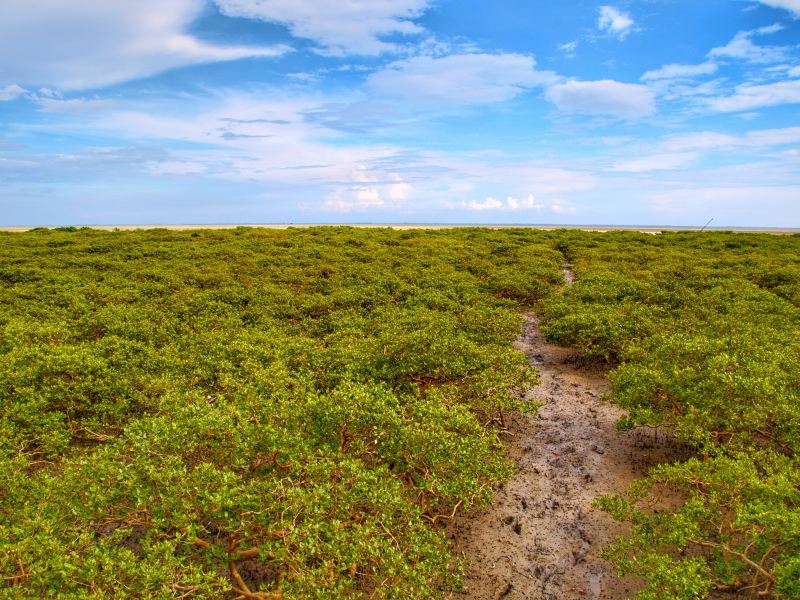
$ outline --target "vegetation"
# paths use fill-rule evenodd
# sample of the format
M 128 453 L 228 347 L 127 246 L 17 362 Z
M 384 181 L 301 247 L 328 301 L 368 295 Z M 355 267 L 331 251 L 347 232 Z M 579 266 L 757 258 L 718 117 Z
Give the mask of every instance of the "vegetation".
M 640 233 L 464 229 L 403 231 L 330 228 L 107 232 L 67 228 L 0 236 L 0 597 L 309 598 L 436 598 L 458 582 L 460 568 L 436 523 L 490 498 L 493 486 L 511 473 L 497 438 L 506 409 L 534 410 L 520 399 L 537 376 L 509 342 L 519 333 L 521 309 L 536 305 L 551 341 L 575 346 L 611 367 L 612 399 L 630 411 L 619 427 L 666 428 L 694 450 L 690 460 L 656 468 L 624 495 L 600 499 L 600 507 L 633 524 L 633 534 L 605 551 L 621 571 L 648 577 L 641 599 L 702 599 L 712 590 L 744 590 L 786 600 L 800 595 L 800 236 L 717 233 Z M 559 270 L 563 261 L 574 263 L 576 285 L 564 288 Z M 665 488 L 677 502 L 661 502 Z
M 511 473 L 496 436 L 505 409 L 522 408 L 521 394 L 536 378 L 523 356 L 509 346 L 521 326 L 520 304 L 532 304 L 559 283 L 561 256 L 546 239 L 532 241 L 524 232 L 359 230 L 347 229 L 103 232 L 70 228 L 0 235 L 0 597 L 325 598 L 435 598 L 457 581 L 459 567 L 435 523 L 490 497 L 493 485 Z
M 800 598 L 800 312 L 800 236 L 774 236 L 719 233 L 608 234 L 601 237 L 572 232 L 560 242 L 575 263 L 577 284 L 546 302 L 549 339 L 575 345 L 617 367 L 611 372 L 612 400 L 630 411 L 619 427 L 647 426 L 669 429 L 696 450 L 694 459 L 657 468 L 622 497 L 603 498 L 598 504 L 617 518 L 632 521 L 634 534 L 605 552 L 622 572 L 647 576 L 650 585 L 639 597 L 645 599 L 703 598 L 711 590 L 742 590 L 776 598 Z M 676 508 L 659 500 L 666 488 L 683 499 Z

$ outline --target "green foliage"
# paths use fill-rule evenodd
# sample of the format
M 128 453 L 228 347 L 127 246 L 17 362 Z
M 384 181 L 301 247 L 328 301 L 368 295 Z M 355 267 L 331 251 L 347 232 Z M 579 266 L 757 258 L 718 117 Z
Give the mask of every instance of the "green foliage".
M 109 597 L 236 597 L 241 590 L 267 598 L 435 598 L 458 581 L 459 568 L 438 525 L 452 514 L 488 500 L 493 486 L 512 472 L 491 423 L 502 409 L 535 409 L 520 400 L 536 375 L 509 342 L 519 333 L 521 307 L 545 297 L 559 280 L 560 254 L 551 248 L 551 236 L 512 230 L 399 231 L 340 228 L 107 232 L 59 227 L 0 237 L 0 597 L 104 598 Z
M 606 549 L 606 556 L 623 572 L 648 577 L 648 587 L 638 596 L 644 599 L 703 598 L 712 590 L 746 590 L 779 598 L 800 598 L 800 458 L 800 276 L 800 241 L 797 237 L 722 233 L 664 233 L 654 236 L 617 232 L 602 237 L 572 232 L 567 246 L 576 265 L 577 284 L 545 302 L 546 333 L 551 339 L 580 347 L 589 355 L 602 357 L 617 366 L 611 373 L 612 399 L 630 412 L 618 425 L 623 429 L 637 426 L 666 427 L 696 450 L 694 459 L 657 468 L 622 496 L 602 499 L 597 504 L 616 518 L 632 522 L 632 536 Z M 679 498 L 678 505 L 660 502 L 664 491 Z
M 488 500 L 493 486 L 512 472 L 491 425 L 508 409 L 534 409 L 520 400 L 537 376 L 509 343 L 519 331 L 521 308 L 536 305 L 550 340 L 575 346 L 611 365 L 612 399 L 629 411 L 619 427 L 666 427 L 695 450 L 692 459 L 658 468 L 623 495 L 599 499 L 598 506 L 632 525 L 632 534 L 604 551 L 620 571 L 648 577 L 640 599 L 694 599 L 718 590 L 746 590 L 782 599 L 800 598 L 800 237 L 721 233 L 660 233 L 459 229 L 404 231 L 338 228 L 107 232 L 65 227 L 0 236 L 0 598 L 235 597 L 243 590 L 264 598 L 436 598 L 459 581 L 459 568 L 438 525 L 454 513 Z M 562 262 L 573 262 L 577 283 L 564 289 L 559 271 Z

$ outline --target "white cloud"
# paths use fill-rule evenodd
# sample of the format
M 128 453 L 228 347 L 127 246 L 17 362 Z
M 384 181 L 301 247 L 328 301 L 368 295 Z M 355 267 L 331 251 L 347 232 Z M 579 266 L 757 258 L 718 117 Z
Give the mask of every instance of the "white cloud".
M 62 0 L 31 0 L 27 2 L 0 2 L 0 85 L 12 82 L 24 85 L 46 85 L 63 89 L 82 89 L 105 86 L 127 80 L 152 75 L 167 69 L 189 65 L 261 56 L 275 56 L 288 51 L 286 47 L 223 46 L 206 43 L 185 33 L 204 6 L 203 0 L 116 0 L 112 2 L 66 2 Z
M 718 158 L 722 155 L 726 156 L 726 162 L 731 158 L 751 156 L 765 164 L 771 163 L 780 164 L 782 154 L 787 146 L 791 149 L 800 143 L 800 126 L 795 127 L 755 130 L 738 135 L 709 131 L 702 131 L 668 136 L 654 144 L 643 144 L 625 149 L 621 148 L 628 156 L 617 160 L 606 171 L 624 173 L 647 173 L 657 171 L 673 171 L 681 169 L 681 176 L 699 172 L 691 165 L 705 156 Z M 725 181 L 729 183 L 733 180 L 730 172 L 723 174 L 708 175 L 710 181 Z M 770 178 L 763 171 L 754 180 L 770 182 Z M 745 178 L 745 185 L 753 184 Z
M 463 209 L 478 212 L 487 212 L 492 211 L 496 212 L 527 213 L 534 212 L 538 214 L 547 213 L 558 215 L 564 215 L 573 214 L 577 212 L 575 207 L 562 200 L 546 203 L 537 201 L 532 193 L 525 198 L 519 199 L 508 195 L 505 200 L 500 199 L 493 196 L 488 196 L 482 201 L 474 199 L 468 202 L 463 201 L 458 205 Z
M 685 153 L 665 153 L 631 159 L 617 162 L 608 170 L 618 172 L 628 172 L 635 173 L 677 169 L 695 161 L 699 155 L 693 152 Z
M 636 192 L 640 197 L 646 193 L 648 183 L 660 182 L 665 190 L 684 185 L 703 187 L 712 182 L 722 182 L 730 188 L 800 183 L 796 173 L 800 173 L 800 165 L 792 153 L 800 146 L 800 126 L 754 130 L 740 134 L 733 134 L 710 131 L 701 131 L 667 136 L 654 143 L 632 143 L 605 151 L 607 155 L 613 152 L 617 160 L 605 170 L 611 173 L 648 174 L 646 178 L 637 178 Z M 722 167 L 699 168 L 695 163 L 706 157 L 710 158 L 712 163 L 722 164 Z M 629 179 L 623 179 L 630 191 L 633 187 Z M 745 160 L 754 160 L 753 165 L 746 166 Z M 659 172 L 669 172 L 668 176 L 662 176 Z
M 765 5 L 786 10 L 792 13 L 796 18 L 800 16 L 800 0 L 757 0 Z
M 634 22 L 630 15 L 612 6 L 605 5 L 599 8 L 599 14 L 597 26 L 599 30 L 615 36 L 621 40 L 625 39 L 632 29 Z
M 733 112 L 746 111 L 758 108 L 789 104 L 800 104 L 800 80 L 795 79 L 762 85 L 742 85 L 735 87 L 735 94 L 725 97 L 718 97 L 709 100 L 709 104 L 712 109 L 721 112 Z
M 462 206 L 471 210 L 481 211 L 488 210 L 496 210 L 501 209 L 505 206 L 503 201 L 492 197 L 488 197 L 483 201 L 473 200 L 468 203 L 463 203 Z
M 781 128 L 758 130 L 754 130 L 741 135 L 734 135 L 708 131 L 688 133 L 670 136 L 662 140 L 658 145 L 658 149 L 666 153 L 682 153 L 715 150 L 755 150 L 762 154 L 764 149 L 794 144 L 800 144 L 800 127 Z
M 579 42 L 576 40 L 570 42 L 558 45 L 558 49 L 563 52 L 568 56 L 574 56 L 578 46 Z
M 787 55 L 786 48 L 775 46 L 759 46 L 752 42 L 752 36 L 774 33 L 782 29 L 781 25 L 773 25 L 750 31 L 739 31 L 727 45 L 714 48 L 707 54 L 709 58 L 735 59 L 757 64 L 766 64 L 780 62 L 786 59 Z
M 49 97 L 35 96 L 34 100 L 42 112 L 59 113 L 69 113 L 90 111 L 107 108 L 113 104 L 110 100 L 98 98 L 81 98 L 65 99 L 54 97 Z
M 655 70 L 647 71 L 641 78 L 642 81 L 654 81 L 678 79 L 689 79 L 697 76 L 713 74 L 718 70 L 718 64 L 711 62 L 706 62 L 701 64 L 693 65 L 671 64 L 665 65 L 660 68 Z
M 513 211 L 522 210 L 544 210 L 546 207 L 542 204 L 537 203 L 532 194 L 528 194 L 527 198 L 520 200 L 512 196 L 508 196 L 505 201 L 489 196 L 482 202 L 475 200 L 468 202 L 462 202 L 461 206 L 470 210 L 509 210 Z
M 620 146 L 619 150 L 627 154 L 611 165 L 606 171 L 617 172 L 640 173 L 655 171 L 677 170 L 687 166 L 705 156 L 718 157 L 725 152 L 728 158 L 734 157 L 753 156 L 762 161 L 768 158 L 774 158 L 780 154 L 782 147 L 800 145 L 800 126 L 783 128 L 754 130 L 738 135 L 709 131 L 701 131 L 667 136 L 654 144 L 631 144 L 627 147 Z
M 517 54 L 460 54 L 441 57 L 419 56 L 395 62 L 370 76 L 367 81 L 367 87 L 377 94 L 394 98 L 404 98 L 419 102 L 459 104 L 475 104 L 499 102 L 508 100 L 534 86 L 554 81 L 558 78 L 553 73 L 535 71 L 535 59 L 529 56 Z
M 719 78 L 700 83 L 694 80 L 672 79 L 657 80 L 649 82 L 648 84 L 663 100 L 672 101 L 686 102 L 695 107 L 706 104 L 709 97 L 717 97 L 725 93 L 725 86 L 726 80 Z
M 800 65 L 794 66 L 790 64 L 782 64 L 766 68 L 763 70 L 771 74 L 776 74 L 790 78 L 795 78 L 800 77 Z
M 13 100 L 25 93 L 27 90 L 15 84 L 10 84 L 0 89 L 0 101 L 6 101 Z
M 561 110 L 570 113 L 593 115 L 608 115 L 625 119 L 634 119 L 652 115 L 655 111 L 655 95 L 652 89 L 644 85 L 623 83 L 611 80 L 601 80 L 597 81 L 572 81 L 550 87 L 545 96 Z
M 172 152 L 169 161 L 205 164 L 207 176 L 243 182 L 259 182 L 299 190 L 322 185 L 341 186 L 344 181 L 356 186 L 386 188 L 384 184 L 353 178 L 359 164 L 368 164 L 393 155 L 396 149 L 384 146 L 338 145 L 325 143 L 325 139 L 335 136 L 335 132 L 305 119 L 303 115 L 318 104 L 318 99 L 303 97 L 279 97 L 278 92 L 251 94 L 219 91 L 209 104 L 201 101 L 186 104 L 191 108 L 181 112 L 172 105 L 156 108 L 116 106 L 110 110 L 85 115 L 79 125 L 100 135 L 111 135 L 137 143 L 144 141 L 160 146 L 171 141 L 201 143 L 207 150 L 184 150 Z M 398 185 L 385 173 L 372 179 Z
M 790 144 L 800 144 L 800 127 L 790 127 L 784 128 L 750 131 L 743 138 L 745 145 L 766 146 L 776 146 Z
M 784 25 L 780 23 L 774 23 L 767 26 L 763 26 L 754 30 L 753 29 L 753 33 L 760 35 L 766 35 L 776 33 L 785 29 Z
M 395 45 L 379 38 L 388 34 L 417 34 L 424 31 L 411 20 L 423 13 L 430 3 L 430 0 L 314 0 L 214 0 L 225 15 L 256 19 L 285 24 L 294 36 L 313 40 L 321 45 L 327 53 L 335 55 L 355 54 L 374 55 L 397 49 Z
M 555 213 L 573 212 L 573 210 L 562 204 L 554 203 L 550 205 L 541 204 L 536 201 L 533 194 L 529 194 L 527 198 L 521 199 L 509 196 L 504 201 L 491 196 L 487 197 L 483 201 L 473 200 L 469 202 L 462 202 L 460 207 L 475 211 L 482 211 L 499 210 L 508 211 L 533 210 L 539 212 L 548 210 Z
M 384 173 L 370 169 L 367 164 L 357 164 L 351 174 L 352 185 L 338 188 L 326 198 L 322 209 L 339 212 L 349 212 L 384 207 L 394 207 L 408 200 L 414 188 L 397 173 Z

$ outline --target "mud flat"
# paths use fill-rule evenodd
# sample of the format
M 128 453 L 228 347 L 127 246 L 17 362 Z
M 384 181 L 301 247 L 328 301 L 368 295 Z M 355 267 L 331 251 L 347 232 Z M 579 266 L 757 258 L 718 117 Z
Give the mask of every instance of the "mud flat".
M 455 549 L 471 563 L 463 590 L 448 593 L 451 599 L 497 600 L 501 599 L 552 600 L 584 598 L 620 599 L 630 597 L 644 582 L 633 578 L 619 579 L 610 565 L 598 556 L 600 547 L 626 533 L 626 527 L 591 505 L 598 496 L 624 491 L 634 479 L 644 476 L 654 464 L 686 458 L 689 453 L 666 435 L 640 430 L 619 433 L 614 425 L 624 411 L 601 398 L 609 390 L 603 369 L 583 362 L 575 350 L 546 344 L 534 314 L 527 314 L 523 335 L 515 342 L 541 374 L 541 383 L 530 394 L 543 405 L 536 416 L 515 416 L 509 425 L 511 436 L 507 449 L 519 468 L 515 476 L 496 492 L 492 505 L 449 524 L 448 531 Z M 566 282 L 571 283 L 571 272 L 566 268 Z

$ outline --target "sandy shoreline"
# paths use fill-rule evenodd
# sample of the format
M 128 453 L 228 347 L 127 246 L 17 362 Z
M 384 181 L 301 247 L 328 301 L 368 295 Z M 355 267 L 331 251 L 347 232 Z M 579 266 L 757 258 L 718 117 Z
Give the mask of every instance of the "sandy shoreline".
M 147 224 L 125 225 L 77 225 L 81 227 L 88 227 L 92 229 L 110 231 L 116 230 L 125 231 L 148 229 L 186 230 L 207 229 L 230 229 L 241 227 L 276 229 L 345 226 L 363 228 L 422 229 L 445 229 L 474 227 L 488 229 L 505 229 L 514 228 L 544 230 L 568 229 L 597 232 L 618 231 L 638 231 L 644 233 L 659 233 L 663 231 L 701 231 L 702 227 L 662 226 L 593 225 L 544 225 L 522 224 L 463 224 L 409 223 L 289 223 L 279 224 L 232 223 L 228 224 Z M 731 231 L 747 233 L 792 234 L 800 232 L 800 228 L 716 227 L 707 227 L 705 231 Z M 0 232 L 26 232 L 38 226 L 0 226 Z

